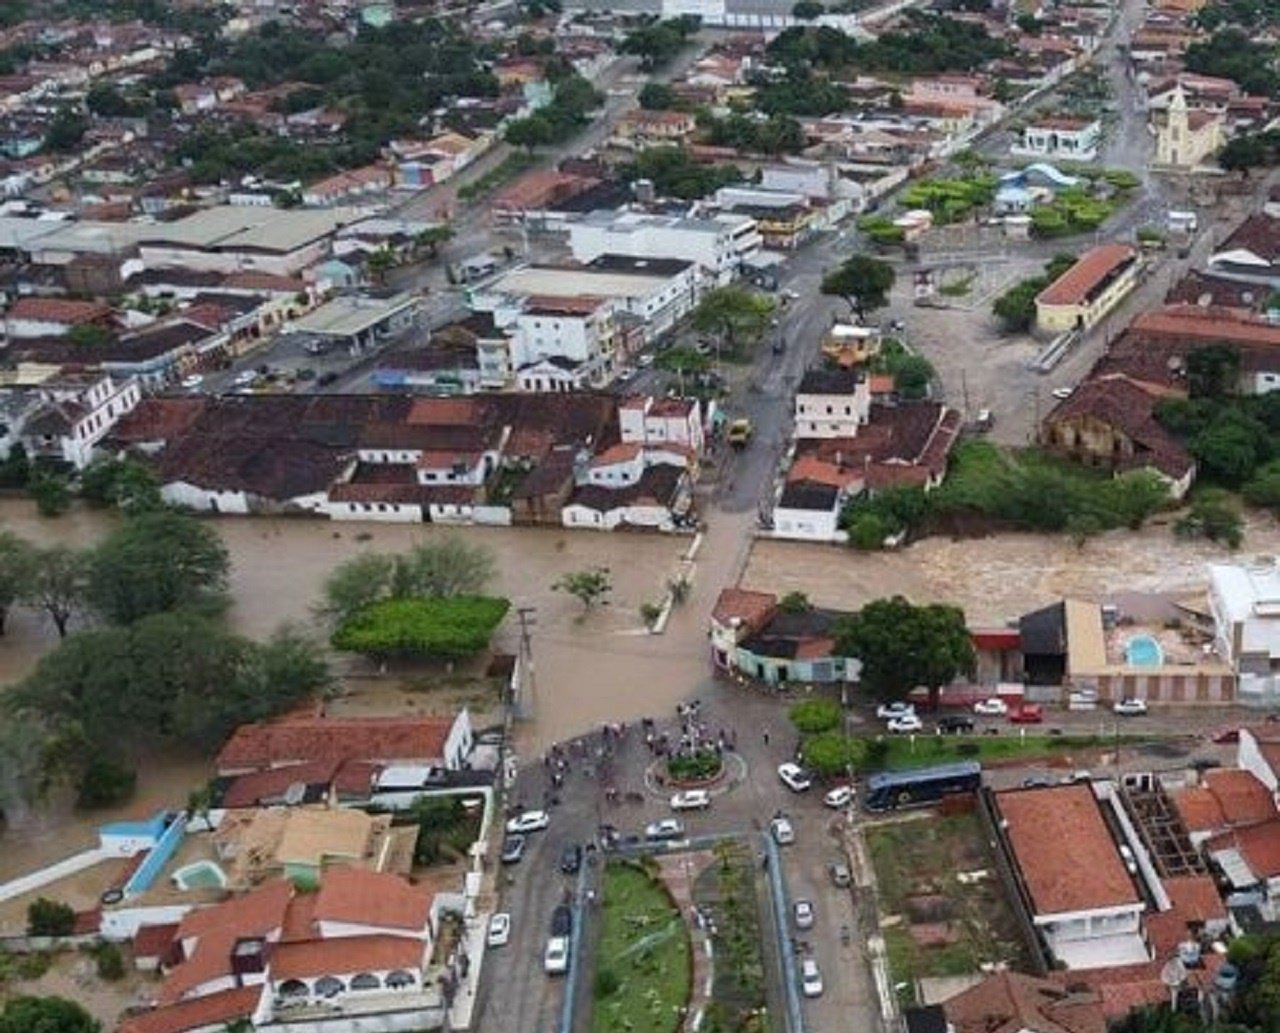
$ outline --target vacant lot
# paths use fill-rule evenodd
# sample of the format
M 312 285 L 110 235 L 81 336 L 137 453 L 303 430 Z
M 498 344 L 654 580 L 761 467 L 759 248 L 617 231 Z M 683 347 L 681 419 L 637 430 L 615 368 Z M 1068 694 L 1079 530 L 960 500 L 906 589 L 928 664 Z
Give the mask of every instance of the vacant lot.
M 915 1000 L 915 981 L 923 977 L 960 975 L 976 972 L 983 963 L 1007 962 L 1017 969 L 1025 961 L 1014 918 L 995 871 L 991 851 L 975 814 L 902 821 L 868 828 L 866 836 L 878 880 L 882 923 L 893 982 L 907 985 L 899 991 L 904 1003 Z
M 614 861 L 605 871 L 603 893 L 603 931 L 597 958 L 593 1033 L 671 1033 L 681 1027 L 681 1012 L 689 1000 L 691 988 L 691 963 L 689 933 L 682 917 L 660 882 L 636 864 Z

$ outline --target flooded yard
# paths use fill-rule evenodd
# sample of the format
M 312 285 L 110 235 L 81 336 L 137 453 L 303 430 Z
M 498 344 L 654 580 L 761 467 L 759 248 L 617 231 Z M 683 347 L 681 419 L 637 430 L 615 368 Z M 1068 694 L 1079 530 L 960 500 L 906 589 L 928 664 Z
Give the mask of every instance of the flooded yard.
M 761 540 L 754 545 L 742 586 L 784 594 L 792 590 L 806 592 L 815 604 L 851 610 L 882 596 L 901 594 L 916 602 L 944 601 L 962 606 L 971 624 L 1001 624 L 1031 609 L 1069 597 L 1098 601 L 1122 591 L 1202 596 L 1207 587 L 1208 563 L 1270 561 L 1280 553 L 1280 529 L 1271 518 L 1250 517 L 1243 546 L 1236 554 L 1209 542 L 1175 541 L 1168 526 L 1151 526 L 1139 532 L 1115 531 L 1096 537 L 1079 550 L 1066 535 L 1003 534 L 977 539 L 926 538 L 898 552 L 860 553 L 839 547 Z
M 690 695 L 707 675 L 706 617 L 721 586 L 730 579 L 743 542 L 742 518 L 728 517 L 713 525 L 692 568 L 692 594 L 674 613 L 664 635 L 648 635 L 639 614 L 641 603 L 659 602 L 693 540 L 688 537 L 580 532 L 551 529 L 442 528 L 429 526 L 354 524 L 271 518 L 222 518 L 215 523 L 231 555 L 231 626 L 249 636 L 264 637 L 286 621 L 307 625 L 322 633 L 312 612 L 325 578 L 335 565 L 363 550 L 400 551 L 416 542 L 450 534 L 487 546 L 497 555 L 498 579 L 492 590 L 511 599 L 513 607 L 533 607 L 534 718 L 519 729 L 521 755 L 532 756 L 551 742 L 572 737 L 599 723 L 662 714 Z M 139 793 L 125 810 L 75 816 L 64 798 L 46 810 L 36 828 L 6 834 L 0 854 L 0 878 L 93 845 L 96 825 L 123 816 L 143 816 L 162 806 L 183 806 L 188 792 L 211 773 L 209 758 L 149 754 L 138 757 Z M 350 713 L 429 713 L 447 710 L 461 702 L 478 708 L 477 722 L 496 716 L 491 687 L 464 677 L 436 678 L 428 672 L 382 674 L 359 658 L 338 657 L 335 663 L 348 695 L 334 708 Z M 0 498 L 0 526 L 39 544 L 91 545 L 110 531 L 115 516 L 79 508 L 56 520 L 41 519 L 26 500 Z M 11 614 L 8 633 L 0 639 L 0 687 L 23 677 L 57 640 L 51 624 L 21 607 Z M 595 566 L 610 567 L 614 587 L 608 602 L 585 614 L 579 601 L 550 587 L 563 573 Z M 496 649 L 516 652 L 519 624 L 510 617 L 498 634 Z

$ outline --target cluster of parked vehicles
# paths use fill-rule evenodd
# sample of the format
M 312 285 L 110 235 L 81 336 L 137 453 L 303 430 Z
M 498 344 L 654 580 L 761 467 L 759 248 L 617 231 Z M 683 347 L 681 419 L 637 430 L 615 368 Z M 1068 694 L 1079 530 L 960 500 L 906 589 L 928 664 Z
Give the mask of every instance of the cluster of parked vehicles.
M 1039 724 L 1044 722 L 1044 712 L 1041 705 L 1020 700 L 1009 701 L 996 695 L 974 702 L 970 713 L 956 713 L 943 715 L 936 720 L 935 731 L 941 734 L 961 734 L 974 732 L 976 728 L 975 718 L 1003 718 L 1015 725 Z M 876 711 L 877 718 L 885 722 L 887 731 L 896 734 L 913 734 L 927 731 L 924 722 L 917 713 L 913 702 L 896 701 L 879 705 Z M 1142 716 L 1148 713 L 1146 701 L 1135 698 L 1123 698 L 1112 703 L 1112 711 L 1119 716 Z

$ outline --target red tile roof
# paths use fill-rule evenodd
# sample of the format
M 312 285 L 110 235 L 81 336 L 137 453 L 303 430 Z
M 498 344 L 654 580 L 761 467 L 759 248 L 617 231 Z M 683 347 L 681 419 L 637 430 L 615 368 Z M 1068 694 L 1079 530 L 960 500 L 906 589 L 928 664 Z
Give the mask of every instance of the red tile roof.
M 1171 792 L 1170 799 L 1188 832 L 1205 832 L 1214 831 L 1224 828 L 1227 824 L 1221 804 L 1216 796 L 1205 787 L 1189 787 Z
M 1084 303 L 1111 278 L 1136 259 L 1137 253 L 1132 246 L 1118 244 L 1109 244 L 1093 248 L 1080 257 L 1077 262 L 1040 293 L 1036 300 L 1040 303 L 1050 305 L 1075 305 Z
M 1058 980 L 1051 978 L 1043 979 L 1007 970 L 990 976 L 944 1002 L 943 1007 L 948 1023 L 956 1033 L 1020 1033 L 1031 1029 L 1038 1033 L 1104 1033 L 1106 1025 L 1101 1012 L 1099 995 L 1094 991 L 1068 992 Z
M 1046 789 L 999 792 L 994 797 L 1019 869 L 1037 913 L 1052 914 L 1140 904 L 1140 899 L 1123 863 L 1091 787 L 1077 784 Z
M 252 1015 L 264 990 L 260 985 L 232 989 L 160 1008 L 124 1019 L 117 1033 L 183 1033 L 188 1030 L 214 1028 L 220 1023 L 227 1024 Z
M 228 808 L 239 808 L 259 805 L 265 801 L 281 798 L 289 787 L 294 784 L 315 785 L 319 784 L 328 785 L 331 781 L 340 761 L 326 760 L 252 772 L 235 777 L 223 794 L 220 806 Z
M 1272 795 L 1265 785 L 1249 772 L 1241 769 L 1224 769 L 1206 771 L 1203 777 L 1204 785 L 1219 800 L 1226 824 L 1237 826 L 1264 822 L 1277 818 L 1277 812 Z
M 1213 851 L 1235 848 L 1242 855 L 1253 875 L 1260 880 L 1280 876 L 1280 819 L 1225 832 L 1208 840 L 1204 844 L 1206 850 Z
M 1164 886 L 1176 910 L 1186 922 L 1202 924 L 1211 921 L 1227 920 L 1227 911 L 1213 878 L 1204 875 L 1168 877 L 1164 881 Z
M 142 926 L 135 935 L 132 944 L 133 955 L 137 958 L 165 958 L 170 951 L 179 928 L 177 923 Z
M 736 588 L 723 588 L 712 611 L 712 619 L 715 623 L 727 626 L 735 619 L 740 620 L 745 628 L 749 629 L 761 626 L 772 616 L 776 609 L 777 598 L 773 594 Z
M 420 969 L 427 943 L 414 938 L 386 935 L 369 935 L 281 944 L 272 950 L 270 958 L 270 975 L 274 981 L 295 978 L 310 978 L 325 975 L 344 975 L 367 971 L 385 971 L 395 969 Z
M 314 920 L 356 924 L 374 927 L 418 931 L 426 927 L 434 896 L 429 888 L 412 885 L 398 875 L 351 868 L 337 867 L 326 870 L 314 907 Z
M 100 303 L 67 299 L 28 296 L 17 299 L 4 314 L 7 319 L 19 319 L 73 325 L 95 322 L 109 318 L 112 309 Z
M 319 761 L 367 760 L 376 761 L 439 760 L 454 721 L 453 717 L 428 717 L 420 718 L 384 717 L 340 718 L 286 716 L 273 721 L 240 726 L 218 754 L 217 765 L 220 771 L 255 769 Z

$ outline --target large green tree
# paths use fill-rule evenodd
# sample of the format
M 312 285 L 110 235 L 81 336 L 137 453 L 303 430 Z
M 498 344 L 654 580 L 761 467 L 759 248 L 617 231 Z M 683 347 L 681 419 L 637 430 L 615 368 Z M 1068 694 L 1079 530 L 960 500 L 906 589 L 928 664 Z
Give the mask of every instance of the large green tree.
M 76 1002 L 53 996 L 41 997 L 24 996 L 8 999 L 0 1013 L 0 1033 L 101 1033 L 101 1024 Z
M 838 655 L 857 657 L 862 663 L 861 681 L 880 699 L 901 699 L 919 685 L 928 688 L 932 705 L 936 703 L 939 690 L 960 675 L 972 673 L 977 660 L 961 608 L 943 604 L 914 605 L 900 595 L 870 602 L 858 612 L 841 620 L 837 626 L 835 647 Z
M 422 542 L 401 554 L 363 553 L 337 566 L 325 580 L 322 610 L 340 621 L 375 602 L 389 598 L 437 598 L 482 594 L 495 577 L 496 567 L 493 551 L 482 545 L 469 543 L 454 534 L 441 539 Z
M 487 647 L 494 631 L 511 606 L 506 599 L 474 596 L 456 596 L 447 598 L 392 598 L 378 601 L 345 618 L 331 637 L 335 649 L 359 653 L 380 661 L 398 657 L 454 660 L 473 656 Z
M 9 609 L 27 593 L 30 584 L 33 565 L 34 551 L 30 544 L 11 532 L 0 532 L 0 635 L 3 635 Z
M 696 331 L 714 335 L 719 343 L 732 352 L 739 344 L 753 344 L 759 341 L 769 327 L 774 307 L 772 300 L 740 286 L 731 285 L 712 289 L 704 294 L 692 315 L 692 325 Z
M 895 272 L 893 266 L 886 262 L 864 255 L 853 255 L 835 270 L 824 277 L 820 287 L 821 293 L 842 298 L 849 305 L 851 313 L 855 314 L 860 322 L 864 322 L 868 313 L 888 305 L 888 296 L 895 281 Z
M 52 620 L 60 638 L 65 638 L 71 617 L 84 606 L 86 591 L 87 556 L 64 545 L 56 545 L 50 548 L 35 550 L 32 557 L 29 576 L 22 597 L 24 602 L 43 611 Z
M 148 615 L 182 607 L 218 608 L 224 605 L 229 565 L 228 552 L 213 528 L 193 518 L 170 511 L 145 512 L 132 517 L 91 552 L 88 562 L 86 597 L 90 605 L 107 620 L 126 624 Z

